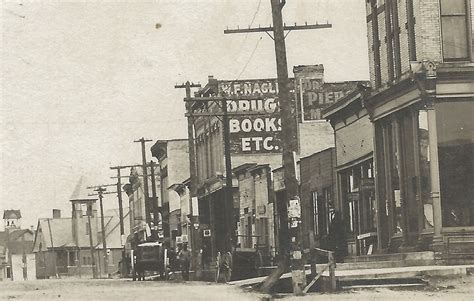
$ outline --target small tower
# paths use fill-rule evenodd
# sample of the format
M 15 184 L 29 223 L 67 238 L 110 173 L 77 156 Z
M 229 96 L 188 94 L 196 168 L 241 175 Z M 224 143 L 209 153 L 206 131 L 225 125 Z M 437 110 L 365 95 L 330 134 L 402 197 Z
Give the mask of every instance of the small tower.
M 98 231 L 97 224 L 97 216 L 96 198 L 89 196 L 87 192 L 83 177 L 81 177 L 77 184 L 75 189 L 70 198 L 72 209 L 72 234 L 76 247 L 87 246 L 91 245 L 89 235 L 92 235 L 92 240 L 94 244 L 97 242 L 97 235 Z
M 15 210 L 12 209 L 8 210 L 4 210 L 3 218 L 4 220 L 4 227 L 6 231 L 21 229 L 21 214 L 20 210 Z
M 15 210 L 11 209 L 9 210 L 4 210 L 3 213 L 3 220 L 6 232 L 7 231 L 16 230 L 21 229 L 21 214 L 20 210 Z

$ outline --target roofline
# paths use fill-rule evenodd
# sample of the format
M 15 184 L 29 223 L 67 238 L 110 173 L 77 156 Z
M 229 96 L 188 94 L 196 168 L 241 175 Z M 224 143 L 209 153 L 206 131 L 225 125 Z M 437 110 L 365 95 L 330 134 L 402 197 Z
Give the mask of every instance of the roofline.
M 300 161 L 304 159 L 308 158 L 321 153 L 323 152 L 327 152 L 327 151 L 335 149 L 335 148 L 336 147 L 332 146 L 319 151 L 308 155 L 303 157 L 300 157 L 299 160 Z

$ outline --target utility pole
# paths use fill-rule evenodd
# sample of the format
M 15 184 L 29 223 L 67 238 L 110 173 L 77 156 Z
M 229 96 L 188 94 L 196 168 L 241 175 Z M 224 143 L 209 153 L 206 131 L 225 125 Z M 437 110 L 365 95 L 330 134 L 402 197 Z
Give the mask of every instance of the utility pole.
M 293 218 L 291 224 L 291 237 L 280 243 L 280 252 L 283 255 L 276 270 L 266 278 L 261 289 L 268 292 L 286 270 L 291 257 L 291 264 L 293 292 L 298 295 L 302 295 L 306 283 L 306 279 L 304 269 L 304 262 L 302 258 L 302 238 L 301 213 L 298 186 L 296 175 L 294 154 L 297 150 L 297 125 L 294 118 L 296 112 L 290 98 L 286 53 L 285 38 L 285 29 L 288 33 L 294 30 L 330 28 L 332 24 L 294 25 L 288 26 L 283 23 L 282 14 L 282 10 L 286 0 L 271 0 L 273 27 L 266 27 L 224 30 L 224 34 L 258 32 L 265 32 L 270 36 L 269 32 L 273 32 L 273 37 L 271 36 L 274 41 L 276 58 L 278 82 L 279 89 L 278 94 L 282 126 L 282 140 L 283 156 L 284 178 L 287 199 L 286 206 L 292 205 L 299 209 L 299 216 Z M 284 216 L 280 216 L 281 221 L 288 220 L 288 210 L 277 210 Z M 286 225 L 280 224 L 280 227 L 289 227 Z
M 104 219 L 103 198 L 103 194 L 111 194 L 116 192 L 106 192 L 106 188 L 104 187 L 112 187 L 117 185 L 115 184 L 104 184 L 106 185 L 88 186 L 87 189 L 95 189 L 93 190 L 97 192 L 97 194 L 89 194 L 89 196 L 97 195 L 99 198 L 101 216 L 101 220 L 102 242 L 103 247 L 104 265 L 104 271 L 106 275 L 107 279 L 109 277 L 108 270 L 108 257 L 106 239 L 106 235 Z M 92 232 L 89 233 L 92 235 Z
M 121 238 L 122 254 L 122 258 L 121 273 L 122 277 L 124 277 L 126 273 L 125 266 L 126 257 L 125 246 L 125 242 L 124 223 L 123 208 L 121 176 L 121 169 L 126 167 L 119 166 L 109 167 L 113 170 L 117 170 L 117 195 L 119 208 L 120 230 Z
M 148 188 L 148 181 L 147 164 L 146 157 L 145 144 L 146 142 L 150 142 L 153 140 L 149 140 L 142 137 L 141 139 L 133 141 L 136 143 L 141 143 L 142 158 L 143 174 L 143 187 L 144 193 L 145 215 L 145 219 L 148 226 L 149 226 L 151 221 L 150 214 L 149 198 L 148 193 L 149 193 Z
M 279 100 L 281 113 L 282 131 L 282 136 L 284 179 L 287 199 L 288 204 L 292 200 L 299 200 L 298 182 L 296 176 L 294 152 L 297 151 L 296 123 L 293 117 L 295 113 L 294 108 L 290 99 L 285 40 L 280 0 L 271 0 L 272 8 L 272 14 L 274 26 L 273 31 L 274 35 L 278 82 L 279 88 Z M 292 246 L 291 251 L 291 263 L 293 292 L 298 295 L 302 294 L 306 284 L 304 261 L 302 257 L 302 234 L 301 219 L 299 219 L 291 237 Z
M 107 252 L 106 235 L 104 221 L 103 199 L 103 195 L 102 195 L 106 190 L 105 188 L 101 186 L 94 190 L 98 192 L 99 199 L 100 203 L 101 219 L 102 242 L 103 246 L 103 250 L 104 254 L 103 253 L 104 259 L 104 271 L 106 275 L 107 279 L 108 277 L 108 256 Z
M 89 213 L 88 215 L 88 224 L 89 238 L 91 257 L 92 263 L 92 267 L 93 279 L 96 279 L 97 277 L 97 268 L 95 258 L 93 241 L 92 230 L 91 221 L 91 217 Z M 49 220 L 48 221 L 49 223 Z
M 226 175 L 225 200 L 224 206 L 227 224 L 226 228 L 228 240 L 226 246 L 226 251 L 232 253 L 232 247 L 234 247 L 236 242 L 236 235 L 234 227 L 234 214 L 232 178 L 232 168 L 230 148 L 229 115 L 228 117 L 227 101 L 224 98 L 221 102 L 221 107 L 223 111 L 223 125 L 224 147 L 224 152 Z
M 196 278 L 200 280 L 202 273 L 202 256 L 201 252 L 202 246 L 202 238 L 199 227 L 199 215 L 194 216 L 194 212 L 198 212 L 197 208 L 193 208 L 193 198 L 197 198 L 197 183 L 198 179 L 197 175 L 196 154 L 194 136 L 194 117 L 191 115 L 187 115 L 188 144 L 190 174 L 189 195 L 189 211 L 191 227 L 190 228 L 190 236 L 192 255 L 192 265 L 196 272 Z M 186 98 L 191 98 L 191 88 L 200 88 L 201 84 L 190 83 L 188 80 L 185 84 L 179 85 L 175 85 L 175 88 L 185 88 Z M 193 109 L 193 102 L 186 102 L 185 104 L 187 113 L 191 113 Z M 198 225 L 198 230 L 193 226 L 196 224 Z
M 152 203 L 153 217 L 154 231 L 152 231 L 152 238 L 156 241 L 158 241 L 158 232 L 159 214 L 159 210 L 157 200 L 158 200 L 156 191 L 155 172 L 154 165 L 156 164 L 152 161 L 150 161 L 149 165 L 150 167 L 152 191 L 152 199 L 151 197 Z

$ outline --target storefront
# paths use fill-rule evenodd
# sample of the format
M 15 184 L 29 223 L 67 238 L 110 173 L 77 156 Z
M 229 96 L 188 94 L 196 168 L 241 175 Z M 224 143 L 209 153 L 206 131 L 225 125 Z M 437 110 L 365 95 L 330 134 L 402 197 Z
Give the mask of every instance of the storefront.
M 350 256 L 371 254 L 377 251 L 377 223 L 373 155 L 373 128 L 367 111 L 363 106 L 361 90 L 356 89 L 323 111 L 324 117 L 331 122 L 334 132 L 336 152 L 336 162 L 335 167 L 337 175 L 338 198 L 334 205 L 335 212 L 339 213 L 345 226 L 348 250 Z
M 472 120 L 474 113 L 474 97 L 473 66 L 460 63 L 438 64 L 425 62 L 422 74 L 416 74 L 383 91 L 375 92 L 364 100 L 374 125 L 378 221 L 379 227 L 378 232 L 380 248 L 391 252 L 434 250 L 440 259 L 460 257 L 473 253 L 472 244 L 468 243 L 474 236 L 474 187 L 473 183 L 474 127 Z
M 274 218 L 272 190 L 271 189 L 271 171 L 269 166 L 264 164 L 262 165 L 247 163 L 232 169 L 238 181 L 239 201 L 239 216 L 237 229 L 238 233 L 237 238 L 237 248 L 248 249 L 254 249 L 259 251 L 265 264 L 269 264 L 275 255 Z

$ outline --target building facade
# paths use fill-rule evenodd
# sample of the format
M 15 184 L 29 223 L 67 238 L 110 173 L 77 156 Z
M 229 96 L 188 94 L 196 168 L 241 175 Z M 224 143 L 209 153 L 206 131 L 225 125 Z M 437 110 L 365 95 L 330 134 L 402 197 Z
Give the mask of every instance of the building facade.
M 32 250 L 35 254 L 36 264 L 36 276 L 41 279 L 48 278 L 74 277 L 79 278 L 107 277 L 111 274 L 118 273 L 122 258 L 123 248 L 119 225 L 120 221 L 118 209 L 109 210 L 104 213 L 105 234 L 101 231 L 98 223 L 100 218 L 97 212 L 96 199 L 71 199 L 72 211 L 72 217 L 62 218 L 59 210 L 53 211 L 53 218 L 39 218 L 36 233 L 32 246 Z M 125 233 L 129 233 L 130 229 L 127 223 L 123 223 Z M 128 218 L 128 208 L 124 208 L 124 219 Z M 103 249 L 103 239 L 105 235 L 107 250 Z M 105 256 L 107 256 L 107 269 L 105 265 Z
M 182 222 L 187 220 L 182 218 L 181 211 L 181 205 L 182 199 L 180 193 L 173 189 L 181 184 L 190 177 L 189 166 L 189 160 L 188 139 L 174 139 L 172 140 L 158 140 L 151 148 L 151 152 L 154 157 L 158 159 L 159 176 L 159 200 L 160 198 L 159 206 L 162 211 L 164 235 L 170 238 L 172 246 L 176 246 L 176 238 L 182 236 Z
M 35 232 L 31 229 L 21 229 L 21 214 L 20 210 L 4 210 L 3 216 L 4 224 L 4 231 L 0 232 L 0 280 L 11 280 L 15 281 L 30 280 L 36 279 L 36 267 L 35 256 L 32 251 Z
M 260 252 L 264 264 L 270 264 L 275 256 L 276 243 L 274 232 L 274 209 L 273 194 L 271 178 L 271 168 L 267 165 L 261 165 L 249 163 L 240 166 L 233 169 L 233 173 L 238 180 L 239 208 L 239 218 L 237 228 L 237 247 L 245 249 L 254 249 Z
M 367 25 L 369 41 L 370 72 L 372 89 L 363 94 L 363 101 L 374 128 L 374 166 L 377 207 L 377 230 L 379 251 L 392 252 L 433 249 L 439 260 L 465 260 L 474 250 L 472 244 L 467 242 L 474 236 L 473 177 L 473 156 L 474 130 L 472 119 L 474 108 L 473 19 L 474 8 L 470 0 L 431 0 L 383 1 L 369 0 L 367 4 Z
M 367 110 L 363 105 L 361 91 L 362 87 L 353 91 L 323 111 L 324 115 L 330 122 L 334 129 L 334 137 L 336 150 L 335 167 L 337 175 L 337 183 L 339 198 L 336 208 L 343 218 L 348 241 L 348 255 L 363 255 L 375 253 L 377 246 L 377 230 L 375 189 L 373 151 L 373 126 L 370 120 Z
M 335 150 L 333 147 L 302 158 L 300 160 L 300 196 L 301 200 L 303 243 L 304 248 L 317 247 L 327 249 L 327 239 L 329 232 L 329 226 L 333 212 L 337 205 L 338 195 L 337 190 L 335 168 L 336 161 Z
M 219 250 L 223 249 L 226 237 L 225 220 L 225 171 L 223 111 L 223 106 L 226 106 L 229 123 L 229 139 L 231 163 L 232 169 L 252 162 L 258 165 L 267 165 L 272 169 L 282 167 L 281 142 L 281 124 L 277 98 L 278 88 L 276 79 L 255 79 L 231 81 L 227 80 L 217 80 L 210 76 L 208 84 L 196 94 L 201 97 L 220 96 L 229 97 L 225 102 L 194 102 L 193 107 L 193 123 L 195 132 L 196 154 L 198 181 L 199 212 L 203 227 L 208 227 L 211 233 L 212 257 Z M 298 143 L 297 158 L 307 156 L 330 147 L 334 146 L 331 124 L 322 119 L 321 110 L 349 92 L 359 82 L 324 83 L 324 69 L 322 65 L 313 66 L 295 66 L 294 71 L 295 77 L 289 81 L 295 108 L 295 122 L 298 126 L 296 135 Z M 227 205 L 233 209 L 233 225 L 228 227 L 237 231 L 241 213 L 238 180 L 232 179 L 232 204 Z

